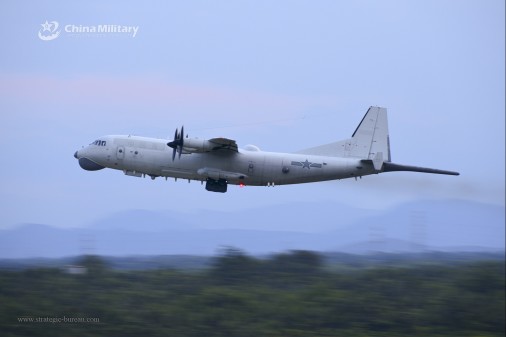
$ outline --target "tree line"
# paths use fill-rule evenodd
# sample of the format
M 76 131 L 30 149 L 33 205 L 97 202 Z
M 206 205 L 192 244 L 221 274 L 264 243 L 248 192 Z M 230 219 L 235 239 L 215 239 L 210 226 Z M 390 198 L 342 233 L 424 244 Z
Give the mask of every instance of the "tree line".
M 479 261 L 449 265 L 427 263 L 401 267 L 384 266 L 348 268 L 344 271 L 334 270 L 326 266 L 321 255 L 306 251 L 295 251 L 274 255 L 267 259 L 254 258 L 237 249 L 227 249 L 212 260 L 210 267 L 196 271 L 164 269 L 139 271 L 121 271 L 110 268 L 104 260 L 97 256 L 86 256 L 78 263 L 87 269 L 86 274 L 72 275 L 59 268 L 40 268 L 17 271 L 0 271 L 0 336 L 65 336 L 69 335 L 96 336 L 378 336 L 505 336 L 505 261 Z M 92 322 L 20 322 L 19 317 L 64 317 L 99 318 Z

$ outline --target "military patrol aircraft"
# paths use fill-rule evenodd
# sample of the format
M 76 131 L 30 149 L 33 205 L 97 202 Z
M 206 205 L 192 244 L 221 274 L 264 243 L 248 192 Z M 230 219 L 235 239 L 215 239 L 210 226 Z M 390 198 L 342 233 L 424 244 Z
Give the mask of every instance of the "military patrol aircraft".
M 392 171 L 408 171 L 452 175 L 460 175 L 457 172 L 397 164 L 391 161 L 389 137 L 386 108 L 374 107 L 369 108 L 351 138 L 290 153 L 264 152 L 252 144 L 239 149 L 235 140 L 224 138 L 201 139 L 191 138 L 184 134 L 184 126 L 176 130 L 172 141 L 161 139 L 124 135 L 112 135 L 101 137 L 88 146 L 76 151 L 74 155 L 82 169 L 94 171 L 106 168 L 121 170 L 127 175 L 137 177 L 149 176 L 153 179 L 159 177 L 194 180 L 206 182 L 206 190 L 214 192 L 226 192 L 228 184 L 272 187 L 276 185 L 296 184 L 358 177 Z

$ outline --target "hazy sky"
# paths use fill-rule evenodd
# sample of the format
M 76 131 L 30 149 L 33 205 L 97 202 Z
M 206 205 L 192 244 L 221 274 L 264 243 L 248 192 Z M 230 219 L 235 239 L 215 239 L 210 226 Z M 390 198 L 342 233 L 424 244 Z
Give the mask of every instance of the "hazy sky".
M 233 210 L 298 201 L 333 201 L 379 209 L 409 200 L 458 198 L 505 205 L 505 9 L 503 0 L 441 1 L 289 1 L 1 1 L 0 10 L 2 50 L 0 54 L 0 149 L 2 164 L 0 168 L 0 227 L 29 222 L 66 226 L 79 226 L 116 211 L 129 209 L 176 210 L 208 209 Z M 254 144 L 264 150 L 289 152 L 349 137 L 371 104 L 388 107 L 392 160 L 399 163 L 460 171 L 460 177 L 402 173 L 391 173 L 352 180 L 270 188 L 230 186 L 228 194 L 208 193 L 200 183 L 132 178 L 112 170 L 89 172 L 80 169 L 72 153 L 104 134 L 133 134 L 166 138 L 183 123 L 191 136 L 206 137 L 223 136 L 236 139 L 239 145 Z M 84 26 L 112 25 L 138 26 L 138 34 L 72 34 L 65 31 L 65 25 Z M 58 21 L 61 34 L 50 42 L 37 37 L 45 21 Z

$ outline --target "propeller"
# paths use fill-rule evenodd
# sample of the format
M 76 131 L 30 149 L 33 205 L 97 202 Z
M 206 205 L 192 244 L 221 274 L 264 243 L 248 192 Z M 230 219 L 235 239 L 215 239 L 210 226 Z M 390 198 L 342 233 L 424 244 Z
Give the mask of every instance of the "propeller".
M 177 128 L 176 129 L 174 135 L 174 140 L 166 144 L 173 149 L 172 160 L 174 161 L 176 155 L 176 151 L 178 154 L 178 159 L 179 157 L 180 159 L 184 144 L 184 126 L 181 127 L 181 131 L 180 134 Z

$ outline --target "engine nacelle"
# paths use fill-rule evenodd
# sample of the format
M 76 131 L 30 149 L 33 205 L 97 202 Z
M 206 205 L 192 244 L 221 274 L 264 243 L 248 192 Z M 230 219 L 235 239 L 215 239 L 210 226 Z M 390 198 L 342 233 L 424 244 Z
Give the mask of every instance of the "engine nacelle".
M 213 150 L 213 149 L 216 145 L 207 140 L 203 139 L 193 138 L 184 138 L 183 152 L 190 153 L 200 153 L 209 152 Z

